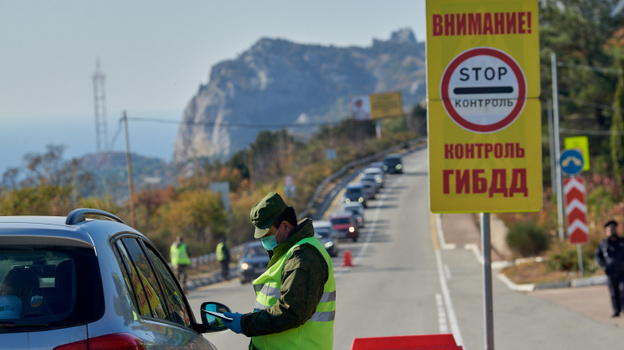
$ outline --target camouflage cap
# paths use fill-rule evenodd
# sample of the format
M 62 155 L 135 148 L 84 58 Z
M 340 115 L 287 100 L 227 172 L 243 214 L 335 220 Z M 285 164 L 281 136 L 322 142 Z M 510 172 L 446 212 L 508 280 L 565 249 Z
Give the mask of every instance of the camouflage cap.
M 253 206 L 250 213 L 250 218 L 255 227 L 254 238 L 261 238 L 267 234 L 273 222 L 279 215 L 283 213 L 287 206 L 280 195 L 274 192 L 268 194 Z

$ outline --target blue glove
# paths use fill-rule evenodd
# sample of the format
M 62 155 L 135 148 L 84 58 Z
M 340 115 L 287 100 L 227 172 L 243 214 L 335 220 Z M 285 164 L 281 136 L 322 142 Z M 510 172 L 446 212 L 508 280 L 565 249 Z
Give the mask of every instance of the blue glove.
M 242 333 L 241 320 L 241 316 L 243 315 L 239 313 L 235 313 L 225 312 L 223 314 L 228 317 L 233 318 L 232 322 L 224 319 L 222 319 L 223 324 L 228 328 L 234 332 L 239 334 Z

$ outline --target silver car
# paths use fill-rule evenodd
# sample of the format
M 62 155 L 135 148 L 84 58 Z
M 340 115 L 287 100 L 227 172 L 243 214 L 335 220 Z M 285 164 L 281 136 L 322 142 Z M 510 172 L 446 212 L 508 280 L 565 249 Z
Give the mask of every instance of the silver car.
M 225 330 L 223 324 L 215 317 L 206 315 L 204 311 L 230 311 L 225 305 L 205 302 L 202 306 L 202 323 L 197 322 L 181 288 L 165 260 L 148 239 L 112 214 L 94 209 L 76 209 L 66 217 L 19 216 L 13 217 L 0 217 L 0 341 L 2 349 L 53 349 L 57 350 L 114 348 L 119 349 L 173 348 L 178 349 L 217 349 L 201 333 Z M 91 219 L 86 216 L 108 219 Z
M 343 203 L 342 206 L 342 211 L 345 212 L 349 212 L 353 214 L 354 218 L 355 218 L 359 228 L 363 228 L 365 226 L 364 213 L 364 207 L 358 202 L 350 202 L 348 203 Z

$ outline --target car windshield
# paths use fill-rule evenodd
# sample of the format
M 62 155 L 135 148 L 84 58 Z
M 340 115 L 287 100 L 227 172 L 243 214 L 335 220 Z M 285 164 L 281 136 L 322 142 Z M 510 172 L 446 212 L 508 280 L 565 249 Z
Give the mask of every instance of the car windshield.
M 258 245 L 254 245 L 254 246 L 247 247 L 247 248 L 245 252 L 244 257 L 245 258 L 269 257 L 267 252 L 262 246 Z
M 0 246 L 0 324 L 10 324 L 12 327 L 1 327 L 0 332 L 27 331 L 34 327 L 44 325 L 51 327 L 58 327 L 92 322 L 101 316 L 103 300 L 97 261 L 92 250 L 86 249 L 74 249 L 54 247 L 22 246 Z
M 351 222 L 350 218 L 346 217 L 342 218 L 334 218 L 331 220 L 333 225 L 346 224 L 350 224 Z
M 315 229 L 315 233 L 323 237 L 324 238 L 326 238 L 330 236 L 331 230 L 330 228 L 321 228 L 319 229 Z
M 360 195 L 362 191 L 362 188 L 358 188 L 360 187 L 356 188 L 347 188 L 346 193 L 348 195 Z
M 401 162 L 401 158 L 397 157 L 388 157 L 390 158 L 386 158 L 384 162 L 389 165 L 395 165 Z

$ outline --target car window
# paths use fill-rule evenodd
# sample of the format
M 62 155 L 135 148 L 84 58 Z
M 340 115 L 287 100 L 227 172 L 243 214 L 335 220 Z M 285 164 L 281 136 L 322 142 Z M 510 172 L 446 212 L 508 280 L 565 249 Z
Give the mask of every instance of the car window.
M 141 284 L 145 292 L 146 302 L 140 301 L 144 307 L 148 306 L 152 313 L 153 317 L 161 319 L 167 319 L 167 314 L 164 299 L 159 283 L 143 250 L 136 239 L 130 238 L 124 238 L 122 241 L 128 252 L 134 269 L 132 279 L 134 284 Z M 145 315 L 147 316 L 150 314 L 146 312 Z
M 124 279 L 128 289 L 132 295 L 132 300 L 136 308 L 142 316 L 146 316 L 153 317 L 152 312 L 147 301 L 147 297 L 143 285 L 137 274 L 136 269 L 132 263 L 126 248 L 119 240 L 116 244 L 118 250 L 120 262 L 124 267 Z
M 165 300 L 167 304 L 168 312 L 167 320 L 189 327 L 191 324 L 190 317 L 190 313 L 183 300 L 183 293 L 175 282 L 176 280 L 160 257 L 153 251 L 151 247 L 146 247 L 148 257 L 152 263 L 156 274 L 162 283 Z
M 244 255 L 245 258 L 260 257 L 267 256 L 268 258 L 268 254 L 267 252 L 262 246 L 256 245 L 255 246 L 251 246 L 247 247 L 247 248 Z
M 331 230 L 332 229 L 324 228 L 322 229 L 316 229 L 315 232 L 316 233 L 322 237 L 326 238 L 330 236 Z
M 347 224 L 351 223 L 351 218 L 347 217 L 343 218 L 336 218 L 332 219 L 332 222 L 334 225 L 339 224 Z
M 346 191 L 347 194 L 350 195 L 357 195 L 361 193 L 361 188 L 348 188 Z
M 14 246 L 0 247 L 0 322 L 9 322 L 14 327 L 1 327 L 0 332 L 15 332 L 28 331 L 37 324 L 44 324 L 51 328 L 65 327 L 94 321 L 103 315 L 103 297 L 98 264 L 93 250 L 32 244 L 32 246 Z M 85 293 L 85 288 L 91 289 Z

